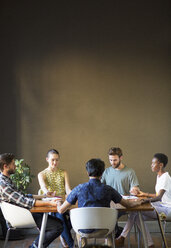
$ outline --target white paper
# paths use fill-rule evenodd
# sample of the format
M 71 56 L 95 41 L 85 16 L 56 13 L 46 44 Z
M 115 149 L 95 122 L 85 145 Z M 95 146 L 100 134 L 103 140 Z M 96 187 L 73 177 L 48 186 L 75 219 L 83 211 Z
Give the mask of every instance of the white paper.
M 128 196 L 122 195 L 122 198 L 125 199 L 138 199 L 138 197 L 131 195 Z
M 58 200 L 62 200 L 62 198 L 60 197 L 49 197 L 45 198 L 42 198 L 43 201 L 47 201 Z

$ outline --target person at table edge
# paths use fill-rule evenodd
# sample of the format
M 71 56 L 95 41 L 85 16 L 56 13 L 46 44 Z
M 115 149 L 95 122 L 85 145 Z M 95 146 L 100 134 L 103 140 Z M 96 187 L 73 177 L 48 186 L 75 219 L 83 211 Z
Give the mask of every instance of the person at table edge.
M 29 194 L 26 195 L 19 191 L 18 190 L 15 186 L 10 178 L 11 175 L 15 173 L 16 166 L 15 165 L 15 157 L 13 154 L 9 153 L 5 153 L 0 155 L 0 168 L 1 172 L 0 177 L 0 201 L 5 201 L 15 205 L 17 205 L 24 208 L 30 209 L 35 206 L 35 207 L 52 206 L 54 207 L 58 204 L 54 201 L 41 201 L 42 197 L 46 197 L 44 196 L 40 196 Z M 43 248 L 48 247 L 50 243 L 54 240 L 62 233 L 63 229 L 63 225 L 61 220 L 56 218 L 52 216 L 48 216 L 47 224 L 45 232 L 45 237 L 43 245 Z M 43 215 L 42 213 L 32 213 L 33 217 L 39 229 L 41 228 L 42 219 Z M 36 248 L 38 247 L 39 235 L 30 247 L 32 248 Z
M 64 203 L 62 205 L 62 202 L 57 202 L 57 209 L 59 213 L 64 213 L 70 206 L 75 204 L 78 199 L 78 207 L 110 207 L 110 202 L 113 201 L 116 203 L 119 203 L 126 207 L 132 207 L 140 205 L 143 201 L 139 199 L 134 201 L 130 200 L 123 199 L 121 195 L 114 189 L 110 186 L 101 183 L 100 179 L 104 171 L 105 167 L 105 163 L 100 159 L 90 159 L 86 164 L 86 168 L 89 178 L 89 182 L 84 183 L 77 186 L 76 186 L 68 196 Z M 108 245 L 111 245 L 110 240 L 108 240 Z
M 38 179 L 40 186 L 41 189 L 38 191 L 42 194 L 48 193 L 50 195 L 55 196 L 59 196 L 67 194 L 68 195 L 71 191 L 69 180 L 69 177 L 67 171 L 62 169 L 59 167 L 60 161 L 60 156 L 58 150 L 54 149 L 50 149 L 47 153 L 46 158 L 47 163 L 48 161 L 48 167 L 42 171 L 38 174 Z M 74 240 L 73 239 L 70 231 L 72 227 L 70 222 L 69 213 L 59 214 L 61 213 L 50 213 L 51 215 L 56 217 L 60 219 L 63 223 L 64 230 L 60 236 L 61 242 L 64 248 L 65 247 L 73 248 L 74 244 Z
M 111 147 L 108 152 L 108 156 L 111 166 L 105 169 L 101 179 L 101 182 L 112 187 L 116 190 L 122 195 L 127 195 L 131 194 L 136 195 L 139 193 L 139 183 L 136 175 L 134 170 L 133 169 L 128 167 L 122 162 L 123 158 L 123 153 L 120 147 Z M 121 233 L 123 229 L 123 228 L 118 226 L 118 224 L 116 224 L 115 231 L 115 235 L 116 239 Z M 118 218 L 127 213 L 123 212 L 118 214 Z
M 147 199 L 144 199 L 143 202 L 150 202 L 157 211 L 157 212 L 163 216 L 163 218 L 167 218 L 168 215 L 171 216 L 171 178 L 169 174 L 165 169 L 166 166 L 168 162 L 168 156 L 162 153 L 156 153 L 153 157 L 151 167 L 152 172 L 156 172 L 157 174 L 155 189 L 156 193 L 147 193 L 140 191 L 139 195 L 137 196 L 143 197 L 147 197 Z M 119 238 L 115 241 L 118 246 L 122 246 L 124 245 L 124 241 L 126 237 L 130 231 L 135 222 L 140 229 L 140 223 L 139 218 L 136 212 L 135 213 L 131 213 L 125 226 Z M 143 219 L 146 220 L 157 220 L 157 217 L 155 209 L 154 211 L 149 211 L 151 212 L 145 211 L 143 213 Z M 144 222 L 146 231 L 148 245 L 149 247 L 154 248 L 155 246 L 147 226 Z

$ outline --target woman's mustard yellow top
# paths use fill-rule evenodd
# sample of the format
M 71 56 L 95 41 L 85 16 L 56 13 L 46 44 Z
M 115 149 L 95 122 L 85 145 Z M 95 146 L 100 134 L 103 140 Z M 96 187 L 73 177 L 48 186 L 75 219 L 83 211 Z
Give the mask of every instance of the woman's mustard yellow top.
M 65 179 L 64 170 L 63 170 L 59 168 L 58 169 L 57 171 L 53 172 L 50 171 L 46 168 L 43 172 L 43 173 L 45 177 L 45 181 L 48 191 L 56 191 L 56 195 L 65 195 Z

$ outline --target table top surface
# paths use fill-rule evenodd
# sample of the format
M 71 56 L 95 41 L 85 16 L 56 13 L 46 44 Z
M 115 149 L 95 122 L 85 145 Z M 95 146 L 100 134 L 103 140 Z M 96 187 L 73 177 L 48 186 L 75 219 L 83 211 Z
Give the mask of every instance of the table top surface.
M 57 207 L 45 206 L 43 207 L 34 207 L 30 209 L 30 212 L 35 213 L 42 213 L 53 212 L 57 212 Z
M 141 206 L 126 208 L 120 204 L 116 204 L 113 202 L 111 202 L 111 206 L 112 208 L 116 208 L 119 211 L 153 211 L 154 209 L 150 203 L 146 203 L 139 205 Z M 42 213 L 53 212 L 57 212 L 57 207 L 47 206 L 43 206 L 45 207 L 34 207 L 29 210 L 33 213 Z M 72 205 L 70 208 L 70 209 L 75 208 L 78 206 L 76 205 Z
M 126 208 L 120 204 L 116 204 L 113 202 L 111 202 L 111 207 L 114 208 L 115 208 L 119 211 L 152 211 L 154 210 L 153 206 L 149 203 L 144 203 L 139 206 Z

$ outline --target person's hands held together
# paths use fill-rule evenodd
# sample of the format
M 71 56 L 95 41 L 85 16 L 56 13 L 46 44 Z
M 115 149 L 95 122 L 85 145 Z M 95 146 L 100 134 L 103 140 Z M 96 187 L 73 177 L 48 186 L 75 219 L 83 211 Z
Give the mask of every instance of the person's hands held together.
M 52 206 L 57 207 L 58 205 L 61 206 L 63 202 L 62 199 L 58 198 L 55 199 L 50 201 L 52 205 Z
M 133 187 L 130 191 L 130 194 L 133 195 L 138 196 L 138 195 L 140 191 L 141 190 L 137 187 Z

